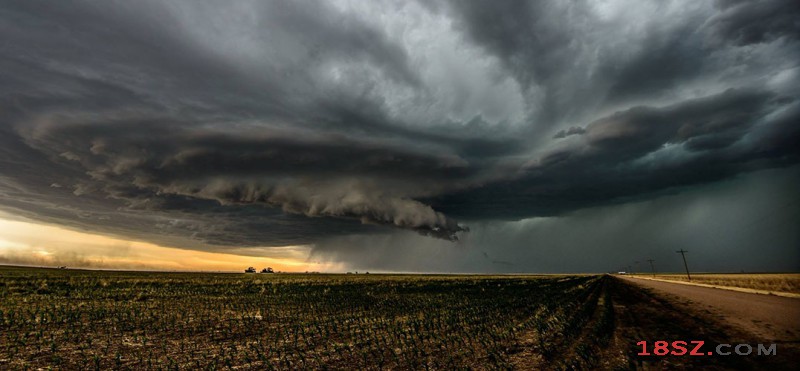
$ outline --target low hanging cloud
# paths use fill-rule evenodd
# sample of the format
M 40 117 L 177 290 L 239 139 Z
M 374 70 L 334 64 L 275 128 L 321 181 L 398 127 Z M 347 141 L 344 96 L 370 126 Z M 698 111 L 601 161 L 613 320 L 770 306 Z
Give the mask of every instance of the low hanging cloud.
M 586 131 L 585 129 L 581 127 L 573 126 L 568 129 L 564 130 L 561 130 L 552 138 L 557 139 L 566 138 L 567 136 L 584 134 Z
M 414 230 L 424 234 L 454 240 L 457 232 L 466 230 L 454 221 L 410 197 L 429 194 L 445 181 L 469 176 L 472 171 L 465 160 L 451 154 L 416 153 L 406 149 L 351 140 L 339 135 L 323 135 L 259 130 L 252 133 L 197 129 L 190 124 L 156 120 L 141 122 L 125 117 L 116 120 L 104 116 L 98 124 L 96 118 L 80 115 L 70 118 L 41 117 L 19 127 L 24 141 L 53 160 L 81 169 L 89 177 L 72 185 L 76 196 L 98 191 L 126 202 L 129 208 L 149 208 L 153 199 L 165 194 L 216 201 L 222 205 L 259 204 L 280 209 L 285 212 L 313 217 L 353 218 L 367 224 L 391 225 Z M 420 178 L 412 183 L 406 177 Z M 138 132 L 146 135 L 130 135 Z
M 217 250 L 232 246 L 272 246 L 310 244 L 364 235 L 375 238 L 403 229 L 453 242 L 467 237 L 469 224 L 566 215 L 585 209 L 647 200 L 767 169 L 788 169 L 797 164 L 800 114 L 800 41 L 795 20 L 800 13 L 795 2 L 778 0 L 750 2 L 631 2 L 621 0 L 601 3 L 449 2 L 395 4 L 379 1 L 364 4 L 244 1 L 222 8 L 210 1 L 113 3 L 13 1 L 0 5 L 0 29 L 6 41 L 0 55 L 0 210 L 48 223 L 194 249 Z M 508 262 L 487 251 L 489 261 Z

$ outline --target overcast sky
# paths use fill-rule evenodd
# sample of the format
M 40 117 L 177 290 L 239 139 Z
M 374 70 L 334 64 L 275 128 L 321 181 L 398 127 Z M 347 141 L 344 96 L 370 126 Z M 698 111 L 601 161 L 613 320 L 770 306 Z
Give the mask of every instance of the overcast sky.
M 438 272 L 549 272 L 617 270 L 653 258 L 660 270 L 680 270 L 679 247 L 688 250 L 692 269 L 726 271 L 800 270 L 800 152 L 800 3 L 792 0 L 744 1 L 227 1 L 20 1 L 0 2 L 0 210 L 6 219 L 198 252 L 289 259 L 344 269 Z M 0 246 L 0 262 L 32 262 L 24 254 L 56 246 L 74 258 L 88 252 L 73 244 L 37 246 L 17 233 L 14 250 Z

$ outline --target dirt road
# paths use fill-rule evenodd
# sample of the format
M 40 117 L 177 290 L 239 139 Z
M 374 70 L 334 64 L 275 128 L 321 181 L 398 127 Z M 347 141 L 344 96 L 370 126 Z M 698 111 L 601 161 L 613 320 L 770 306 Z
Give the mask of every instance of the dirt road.
M 741 329 L 766 340 L 778 342 L 800 342 L 800 299 L 739 292 L 727 290 L 687 285 L 627 277 L 619 277 L 626 281 L 642 287 L 653 289 L 655 293 L 665 295 L 680 303 L 688 305 L 695 311 L 700 310 L 712 315 L 722 322 Z

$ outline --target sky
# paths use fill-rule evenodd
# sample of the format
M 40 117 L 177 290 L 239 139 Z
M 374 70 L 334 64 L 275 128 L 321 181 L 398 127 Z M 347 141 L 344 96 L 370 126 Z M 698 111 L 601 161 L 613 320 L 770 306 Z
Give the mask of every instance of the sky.
M 111 269 L 186 270 L 238 270 L 253 264 L 289 271 L 484 272 L 598 272 L 646 269 L 651 258 L 660 272 L 683 269 L 677 249 L 687 249 L 691 269 L 698 271 L 800 271 L 800 152 L 800 3 L 789 0 L 739 1 L 333 1 L 62 1 L 14 0 L 0 3 L 0 256 L 0 264 L 62 265 Z

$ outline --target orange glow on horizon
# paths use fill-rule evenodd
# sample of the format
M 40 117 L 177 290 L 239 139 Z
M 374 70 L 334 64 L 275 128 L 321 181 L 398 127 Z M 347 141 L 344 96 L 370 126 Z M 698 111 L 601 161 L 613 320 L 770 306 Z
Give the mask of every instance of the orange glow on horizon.
M 250 266 L 260 269 L 269 266 L 278 271 L 300 272 L 307 271 L 336 271 L 338 267 L 334 264 L 308 262 L 309 246 L 290 246 L 272 249 L 279 249 L 281 257 L 251 256 L 267 249 L 252 248 L 235 250 L 248 252 L 248 256 L 221 252 L 189 250 L 77 231 L 33 222 L 7 219 L 2 217 L 9 215 L 0 213 L 0 264 L 9 264 L 51 266 L 66 266 L 78 268 L 191 271 L 241 271 Z

